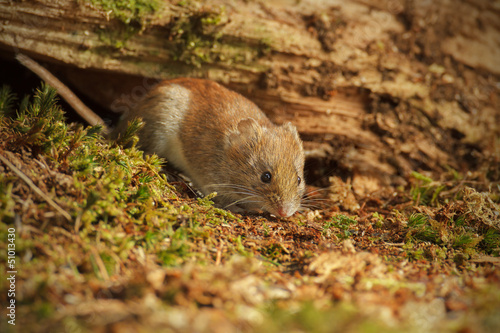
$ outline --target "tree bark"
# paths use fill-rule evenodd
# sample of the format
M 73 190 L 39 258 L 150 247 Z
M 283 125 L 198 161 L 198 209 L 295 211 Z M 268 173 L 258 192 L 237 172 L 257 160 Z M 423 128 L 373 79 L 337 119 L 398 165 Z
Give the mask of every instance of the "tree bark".
M 122 13 L 91 2 L 39 0 L 0 2 L 0 46 L 4 53 L 24 52 L 44 62 L 81 94 L 89 96 L 105 107 L 118 112 L 133 106 L 157 80 L 183 76 L 210 78 L 220 82 L 254 100 L 276 124 L 291 120 L 301 133 L 308 156 L 318 168 L 310 171 L 311 175 L 332 172 L 351 178 L 356 193 L 363 194 L 376 190 L 382 185 L 404 184 L 411 171 L 443 172 L 448 166 L 461 171 L 477 167 L 478 156 L 484 158 L 498 147 L 500 51 L 500 7 L 497 2 L 473 0 L 430 2 L 383 0 L 335 1 L 244 1 L 218 0 L 206 5 L 196 2 L 165 1 L 151 13 Z

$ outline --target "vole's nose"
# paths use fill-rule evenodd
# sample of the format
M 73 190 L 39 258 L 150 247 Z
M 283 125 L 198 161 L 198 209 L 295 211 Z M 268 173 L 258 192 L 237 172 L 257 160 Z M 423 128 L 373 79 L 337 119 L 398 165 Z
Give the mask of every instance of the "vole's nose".
M 296 212 L 296 208 L 291 204 L 286 204 L 280 205 L 277 208 L 277 213 L 279 217 L 288 217 L 292 215 Z

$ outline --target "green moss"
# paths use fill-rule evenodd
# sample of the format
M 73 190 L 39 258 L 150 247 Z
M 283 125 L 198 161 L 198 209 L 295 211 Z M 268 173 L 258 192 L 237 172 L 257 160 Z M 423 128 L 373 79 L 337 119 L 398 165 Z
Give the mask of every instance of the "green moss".
M 29 104 L 22 103 L 18 111 L 14 122 L 10 122 L 9 119 L 4 118 L 4 126 L 8 127 L 6 134 L 16 135 L 13 143 L 19 147 L 30 147 L 38 153 L 48 153 L 52 151 L 51 157 L 55 157 L 70 145 L 67 139 L 67 128 L 63 120 L 63 113 L 57 105 L 56 91 L 44 84 L 41 89 L 37 91 L 31 103 Z M 2 92 L 3 97 L 8 95 Z
M 137 27 L 122 25 L 117 28 L 113 29 L 98 29 L 97 31 L 100 41 L 110 46 L 115 49 L 121 49 L 126 47 L 128 40 L 134 36 L 140 31 Z
M 382 228 L 384 224 L 384 217 L 377 212 L 373 212 L 375 213 L 372 213 L 372 218 L 375 220 L 373 225 L 377 228 Z
M 99 29 L 98 32 L 100 40 L 116 49 L 120 49 L 126 46 L 127 41 L 132 37 L 145 29 L 154 15 L 162 8 L 163 4 L 161 0 L 140 0 L 126 1 L 122 0 L 118 1 L 104 0 L 91 0 L 92 5 L 99 7 L 112 19 L 116 19 L 120 24 L 117 26 L 109 27 L 105 29 Z
M 500 256 L 500 233 L 499 231 L 492 228 L 488 228 L 484 234 L 483 238 L 480 244 L 479 245 L 484 249 L 486 253 L 491 254 L 496 256 Z
M 222 64 L 244 68 L 250 63 L 258 57 L 266 53 L 262 50 L 266 50 L 270 47 L 264 43 L 257 43 L 257 45 L 249 45 L 233 40 L 229 42 L 223 40 L 223 36 L 222 29 L 229 21 L 225 6 L 201 6 L 196 2 L 185 2 L 183 11 L 175 17 L 171 19 L 169 26 L 170 34 L 169 38 L 172 44 L 168 48 L 173 59 L 192 66 L 200 67 L 204 64 L 211 64 L 215 63 Z M 251 68 L 255 70 L 256 64 L 252 64 Z M 264 70 L 267 68 L 258 68 Z
M 441 244 L 441 240 L 439 232 L 439 227 L 436 221 L 432 220 L 430 217 L 424 214 L 417 213 L 410 216 L 408 220 L 408 226 L 411 232 L 407 234 L 407 237 L 414 238 L 418 240 L 423 241 L 431 242 L 435 244 Z
M 338 238 L 343 239 L 347 239 L 352 235 L 351 230 L 353 225 L 357 224 L 357 221 L 342 214 L 338 214 L 330 219 L 330 220 L 324 223 L 323 228 L 323 234 L 328 235 L 330 228 L 334 227 L 340 230 L 337 236 Z
M 274 302 L 267 306 L 263 311 L 267 315 L 255 331 L 260 332 L 316 332 L 316 333 L 329 332 L 398 332 L 398 330 L 389 327 L 383 320 L 378 321 L 369 320 L 368 317 L 356 310 L 354 306 L 347 304 L 336 304 L 328 308 L 323 308 L 318 306 L 311 302 L 304 302 L 296 304 L 293 308 L 284 307 L 278 302 Z
M 414 180 L 410 193 L 414 201 L 421 204 L 428 205 L 438 205 L 439 194 L 445 189 L 445 185 L 435 181 L 430 178 L 423 175 L 415 171 L 410 174 Z
M 421 260 L 425 258 L 425 253 L 424 249 L 420 248 L 413 243 L 411 242 L 406 242 L 403 248 L 406 252 L 406 254 L 407 258 L 411 261 L 416 261 Z
M 35 304 L 34 309 L 35 314 L 38 319 L 42 319 L 51 317 L 54 314 L 55 310 L 53 305 L 47 302 L 42 302 L 44 303 L 39 303 Z
M 228 22 L 226 11 L 224 6 L 215 6 L 207 7 L 189 6 L 188 10 L 189 14 L 183 14 L 171 20 L 170 29 L 170 35 L 173 39 L 174 47 L 170 49 L 174 60 L 182 61 L 182 62 L 199 67 L 204 63 L 212 63 L 218 59 L 222 46 L 219 42 L 221 35 L 220 28 Z
M 68 228 L 78 233 L 84 243 L 101 242 L 107 250 L 99 252 L 99 259 L 94 251 L 89 259 L 95 275 L 103 278 L 99 261 L 103 262 L 109 275 L 116 273 L 116 258 L 126 258 L 134 247 L 141 247 L 148 252 L 154 253 L 164 265 L 176 265 L 193 255 L 202 257 L 208 255 L 202 251 L 196 255 L 189 252 L 195 239 L 205 241 L 210 237 L 200 223 L 208 217 L 218 224 L 225 223 L 225 218 L 235 218 L 232 214 L 212 206 L 212 195 L 198 200 L 204 215 L 187 204 L 175 205 L 171 202 L 177 202 L 178 198 L 164 175 L 159 173 L 163 162 L 156 155 L 146 156 L 134 146 L 137 141 L 135 134 L 141 127 L 141 121 L 133 122 L 126 133 L 116 141 L 108 142 L 100 135 L 98 126 L 85 128 L 80 125 L 66 123 L 61 109 L 57 104 L 55 90 L 43 84 L 32 99 L 21 103 L 14 117 L 1 116 L 2 131 L 5 135 L 1 144 L 4 149 L 15 151 L 29 151 L 47 161 L 54 172 L 64 173 L 64 185 L 53 183 L 46 186 L 53 186 L 52 192 L 65 193 L 55 200 L 68 212 L 72 219 Z M 16 177 L 0 174 L 0 215 L 2 219 L 2 233 L 7 227 L 6 223 L 14 223 L 16 203 L 12 185 L 20 180 Z M 8 90 L 0 90 L 0 103 L 4 109 L 13 108 L 10 101 L 13 97 Z M 51 210 L 43 199 L 37 206 L 40 211 Z M 25 224 L 39 224 L 36 220 L 25 220 Z M 36 168 L 27 173 L 36 178 Z M 178 223 L 182 216 L 186 216 L 185 222 Z M 125 142 L 130 148 L 121 147 Z M 126 224 L 128 232 L 122 230 Z
M 14 112 L 14 105 L 17 98 L 16 98 L 15 94 L 13 94 L 9 86 L 4 85 L 0 90 L 0 117 L 3 117 L 8 116 Z
M 281 259 L 282 255 L 286 253 L 286 251 L 281 244 L 277 243 L 272 243 L 274 244 L 270 244 L 262 249 L 263 255 L 268 258 L 274 260 Z
M 197 315 L 209 307 L 218 311 L 236 326 L 264 332 L 299 331 L 323 332 L 338 331 L 374 332 L 388 330 L 387 325 L 378 321 L 379 314 L 366 314 L 358 304 L 350 303 L 349 299 L 379 294 L 380 300 L 366 305 L 388 304 L 386 298 L 406 288 L 414 294 L 401 293 L 395 301 L 403 306 L 415 297 L 436 297 L 433 286 L 441 286 L 441 278 L 452 282 L 451 291 L 456 293 L 460 275 L 474 272 L 466 286 L 480 285 L 489 267 L 475 266 L 467 262 L 474 252 L 498 253 L 500 237 L 493 224 L 489 225 L 495 206 L 489 203 L 487 194 L 472 193 L 462 201 L 436 208 L 418 207 L 420 214 L 407 215 L 395 210 L 393 216 L 383 216 L 368 210 L 356 218 L 341 214 L 325 219 L 319 215 L 312 220 L 301 214 L 293 221 L 246 217 L 237 220 L 231 213 L 212 206 L 213 195 L 197 200 L 182 198 L 161 173 L 162 160 L 155 156 L 146 156 L 135 147 L 140 121 L 130 125 L 128 134 L 115 141 L 107 141 L 100 134 L 100 128 L 67 124 L 50 88 L 43 86 L 33 97 L 17 101 L 9 91 L 0 91 L 0 107 L 8 111 L 0 114 L 0 149 L 38 186 L 71 216 L 66 220 L 3 163 L 0 178 L 0 239 L 6 239 L 7 229 L 21 219 L 22 227 L 16 245 L 16 257 L 22 265 L 19 275 L 23 291 L 19 296 L 19 317 L 34 323 L 31 331 L 43 326 L 53 331 L 96 331 L 107 321 L 116 328 L 140 321 L 146 331 L 157 329 L 146 324 L 150 314 L 158 318 L 167 316 L 171 308 L 185 316 Z M 332 240 L 352 237 L 359 230 L 355 244 L 359 257 L 353 253 L 353 262 L 364 257 L 362 251 L 384 249 L 379 258 L 390 262 L 388 270 L 399 276 L 396 280 L 378 271 L 376 262 L 366 260 L 366 274 L 349 275 L 344 279 L 340 270 L 324 276 L 320 269 L 311 271 L 316 257 L 332 250 Z M 109 321 L 109 313 L 101 311 L 103 305 L 116 306 L 119 323 Z M 133 314 L 129 319 L 129 304 L 148 307 L 147 316 Z M 81 301 L 96 307 L 87 314 L 73 314 Z M 406 234 L 404 253 L 393 250 Z M 250 260 L 230 263 L 235 254 L 242 254 Z M 0 242 L 0 262 L 5 259 L 5 243 Z M 448 280 L 452 259 L 459 267 Z M 426 260 L 448 260 L 440 268 Z M 407 263 L 399 254 L 405 254 L 417 263 Z M 66 312 L 56 316 L 54 309 L 63 307 Z M 253 289 L 262 300 L 252 301 Z M 408 331 L 396 322 L 395 331 Z M 371 235 L 373 243 L 363 242 Z M 246 288 L 252 293 L 239 293 Z M 426 274 L 412 275 L 420 270 Z M 375 231 L 369 221 L 378 227 Z
M 0 174 L 0 220 L 6 223 L 14 223 L 15 212 L 14 210 L 15 206 L 15 202 L 12 196 L 12 189 L 14 184 L 14 180 L 9 178 L 4 174 Z M 1 231 L 6 233 L 6 229 Z M 7 239 L 5 237 L 1 239 Z
M 250 253 L 246 251 L 246 250 L 242 242 L 242 238 L 240 234 L 236 239 L 233 240 L 234 244 L 235 242 L 235 247 L 236 249 L 239 253 L 240 254 L 244 256 L 250 256 Z
M 479 225 L 472 227 L 466 222 L 466 215 L 459 215 L 445 221 L 441 220 L 439 221 L 425 214 L 419 213 L 414 213 L 408 219 L 408 232 L 406 235 L 406 242 L 410 245 L 406 248 L 413 249 L 413 243 L 430 243 L 438 245 L 445 249 L 447 248 L 459 252 L 463 255 L 469 257 L 479 251 L 484 250 L 485 238 L 492 236 L 496 233 L 490 231 L 485 233 Z M 434 250 L 436 258 L 445 258 L 446 250 Z M 486 252 L 491 253 L 496 243 L 494 239 Z M 415 258 L 421 257 L 415 250 L 411 256 Z
M 111 0 L 90 0 L 93 5 L 101 7 L 111 18 L 115 18 L 127 25 L 133 24 L 136 25 L 144 26 L 148 17 L 158 11 L 162 5 L 162 1 L 158 0 L 117 0 L 119 1 Z

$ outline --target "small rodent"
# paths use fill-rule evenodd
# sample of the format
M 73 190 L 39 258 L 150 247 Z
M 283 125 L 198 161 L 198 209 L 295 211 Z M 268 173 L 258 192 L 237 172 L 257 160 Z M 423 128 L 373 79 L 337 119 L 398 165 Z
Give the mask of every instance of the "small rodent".
M 280 217 L 288 217 L 294 214 L 299 207 L 305 190 L 305 184 L 303 175 L 304 163 L 304 155 L 302 143 L 295 127 L 289 123 L 280 126 L 274 125 L 256 105 L 241 95 L 225 88 L 213 81 L 201 79 L 181 78 L 161 82 L 145 96 L 135 109 L 125 113 L 111 135 L 115 137 L 126 129 L 129 121 L 140 116 L 146 124 L 139 132 L 139 146 L 147 153 L 154 153 L 165 159 L 191 179 L 196 187 L 205 195 L 216 192 L 215 202 L 221 207 L 236 211 L 265 211 Z M 38 74 L 34 69 L 25 65 Z M 92 118 L 87 115 L 85 119 Z
M 122 134 L 130 120 L 141 116 L 146 125 L 139 133 L 139 146 L 147 153 L 155 153 L 170 162 L 189 177 L 197 188 L 205 195 L 215 191 L 219 194 L 215 199 L 220 206 L 230 208 L 240 207 L 249 211 L 263 210 L 281 217 L 288 217 L 295 213 L 299 207 L 305 188 L 303 179 L 304 157 L 302 143 L 294 126 L 289 123 L 282 126 L 275 126 L 255 104 L 237 93 L 223 87 L 214 81 L 188 78 L 180 78 L 162 82 L 149 92 L 136 108 L 124 114 L 114 132 Z

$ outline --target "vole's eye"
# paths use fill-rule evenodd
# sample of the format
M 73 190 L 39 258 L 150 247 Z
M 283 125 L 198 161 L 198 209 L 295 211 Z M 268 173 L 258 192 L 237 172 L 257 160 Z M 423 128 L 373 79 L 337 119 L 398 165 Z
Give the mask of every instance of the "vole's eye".
M 272 176 L 270 172 L 267 171 L 265 172 L 261 175 L 261 181 L 265 183 L 270 183 L 272 178 Z
M 298 183 L 299 186 L 301 183 L 301 177 L 299 176 L 297 177 Z

